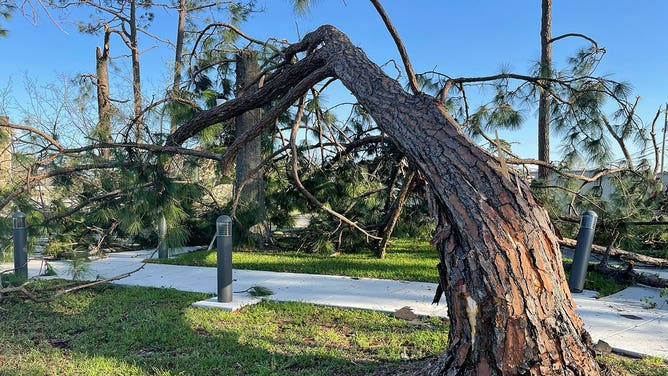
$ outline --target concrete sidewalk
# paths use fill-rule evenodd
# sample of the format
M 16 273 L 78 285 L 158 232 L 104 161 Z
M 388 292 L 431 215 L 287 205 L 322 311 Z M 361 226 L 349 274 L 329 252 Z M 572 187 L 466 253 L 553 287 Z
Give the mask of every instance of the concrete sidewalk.
M 297 301 L 338 307 L 366 309 L 387 312 L 394 312 L 404 307 L 409 307 L 418 315 L 447 317 L 447 309 L 444 303 L 438 306 L 430 304 L 437 285 L 430 283 L 399 281 L 319 275 L 243 270 L 233 270 L 234 302 L 254 300 L 246 293 L 240 292 L 256 285 L 271 289 L 275 293 L 265 298 L 278 301 Z M 603 340 L 616 349 L 630 353 L 643 354 L 662 358 L 668 361 L 668 305 L 657 289 L 639 286 L 633 286 L 613 295 L 598 299 L 595 292 L 589 291 L 573 295 L 577 309 L 594 341 Z M 216 286 L 216 268 L 180 266 L 155 264 L 146 264 L 143 269 L 114 283 L 125 285 L 174 288 L 183 291 L 199 292 L 215 294 Z M 151 253 L 150 251 L 114 253 L 107 258 L 90 263 L 86 277 L 91 280 L 116 276 L 137 269 Z M 69 278 L 71 269 L 67 262 L 50 262 L 60 277 Z M 28 273 L 32 276 L 39 274 L 42 265 L 40 261 L 30 261 Z M 13 267 L 10 265 L 1 265 L 0 269 Z M 654 303 L 654 308 L 646 309 Z

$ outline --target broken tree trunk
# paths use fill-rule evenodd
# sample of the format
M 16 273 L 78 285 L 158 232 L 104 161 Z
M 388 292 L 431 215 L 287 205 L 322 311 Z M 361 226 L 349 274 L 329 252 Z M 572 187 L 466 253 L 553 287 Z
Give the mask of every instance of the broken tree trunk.
M 108 64 L 109 60 L 109 45 L 110 31 L 108 25 L 104 23 L 104 40 L 102 48 L 96 47 L 96 84 L 98 111 L 98 118 L 97 133 L 101 141 L 106 142 L 111 142 L 111 104 L 109 90 Z M 106 161 L 110 158 L 109 148 L 100 149 L 100 153 Z
M 306 57 L 296 63 L 285 65 L 265 82 L 264 86 L 249 95 L 198 116 L 176 132 L 170 142 L 179 143 L 212 123 L 204 123 L 204 119 L 217 121 L 245 108 L 262 105 L 272 98 L 280 98 L 276 112 L 286 103 L 292 103 L 305 92 L 304 87 L 325 77 L 338 77 L 372 116 L 376 122 L 420 171 L 427 183 L 433 213 L 437 221 L 437 232 L 434 240 L 441 259 L 441 285 L 446 296 L 451 323 L 449 344 L 445 354 L 428 372 L 449 375 L 508 375 L 521 374 L 544 375 L 598 375 L 600 371 L 591 348 L 591 340 L 575 310 L 573 301 L 566 285 L 558 244 L 546 211 L 537 203 L 526 184 L 513 174 L 505 176 L 498 161 L 469 140 L 443 107 L 432 96 L 407 94 L 398 82 L 388 77 L 339 31 L 330 26 L 323 26 L 285 50 L 285 59 L 290 62 L 297 52 L 307 52 Z M 271 124 L 268 120 L 259 122 L 259 127 Z M 255 129 L 247 137 L 259 134 Z

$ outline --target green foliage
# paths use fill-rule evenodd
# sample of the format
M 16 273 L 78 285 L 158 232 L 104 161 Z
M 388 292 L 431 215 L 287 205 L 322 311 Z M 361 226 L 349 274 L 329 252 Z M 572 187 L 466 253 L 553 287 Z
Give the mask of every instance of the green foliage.
M 303 15 L 308 15 L 310 12 L 311 6 L 316 4 L 318 0 L 291 0 L 291 2 L 293 6 L 294 11 L 298 14 Z
M 12 12 L 16 9 L 15 5 L 12 3 L 3 1 L 0 5 L 0 19 L 5 20 L 3 21 L 8 21 L 11 17 Z M 8 35 L 8 30 L 3 28 L 2 27 L 0 23 L 0 37 L 4 37 Z
M 587 210 L 594 210 L 598 215 L 598 221 L 594 243 L 607 246 L 612 240 L 613 234 L 617 231 L 619 235 L 615 243 L 616 247 L 657 257 L 668 257 L 668 236 L 666 236 L 665 225 L 637 225 L 636 222 L 665 221 L 668 217 L 665 204 L 668 200 L 660 182 L 656 179 L 651 171 L 641 169 L 634 171 L 622 171 L 607 175 L 592 183 L 584 184 L 574 179 L 556 176 L 552 179 L 548 188 L 543 187 L 544 182 L 536 180 L 532 183 L 532 188 L 542 202 L 552 218 L 557 218 L 562 215 L 570 215 L 582 213 Z M 557 221 L 557 227 L 563 236 L 575 238 L 579 227 L 576 223 Z M 599 171 L 592 171 L 592 175 Z
M 17 276 L 15 273 L 11 272 L 2 272 L 4 273 L 0 273 L 0 287 L 5 288 L 7 287 L 18 286 L 22 285 L 25 281 L 22 276 Z

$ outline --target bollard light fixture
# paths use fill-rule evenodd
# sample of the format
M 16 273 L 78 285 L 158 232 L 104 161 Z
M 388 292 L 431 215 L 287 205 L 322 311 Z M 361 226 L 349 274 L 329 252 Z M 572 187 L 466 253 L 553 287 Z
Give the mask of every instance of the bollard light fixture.
M 216 222 L 217 234 L 219 236 L 229 237 L 232 236 L 232 218 L 226 215 L 222 215 L 218 217 Z
M 232 301 L 233 297 L 232 284 L 233 280 L 232 275 L 232 220 L 230 216 L 222 215 L 217 218 L 216 223 L 217 261 L 217 284 L 218 302 L 228 303 Z
M 20 280 L 24 281 L 28 279 L 28 270 L 27 265 L 28 261 L 27 252 L 27 236 L 26 215 L 22 212 L 18 211 L 13 214 L 13 234 L 14 256 L 14 266 L 15 274 Z
M 25 229 L 26 227 L 26 215 L 22 212 L 18 211 L 13 214 L 13 228 L 16 229 Z

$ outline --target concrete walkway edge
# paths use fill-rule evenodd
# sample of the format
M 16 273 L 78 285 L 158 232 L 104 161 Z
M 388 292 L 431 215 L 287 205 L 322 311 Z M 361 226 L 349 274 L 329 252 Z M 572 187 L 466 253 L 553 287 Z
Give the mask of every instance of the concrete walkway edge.
M 244 291 L 253 286 L 267 287 L 275 293 L 265 299 L 279 301 L 294 301 L 346 308 L 357 308 L 391 313 L 408 306 L 416 315 L 447 317 L 447 308 L 442 302 L 439 306 L 431 304 L 436 287 L 433 283 L 384 280 L 367 278 L 244 270 L 234 269 L 233 274 L 233 291 Z M 618 293 L 597 300 L 595 291 L 588 291 L 573 295 L 579 313 L 594 342 L 602 340 L 622 352 L 658 357 L 668 361 L 668 303 L 665 297 L 661 297 L 658 289 L 640 286 L 632 286 Z M 114 283 L 121 285 L 174 288 L 183 291 L 215 294 L 216 284 L 216 268 L 153 264 L 146 264 L 143 269 Z M 150 256 L 150 251 L 115 253 L 89 264 L 86 279 L 92 280 L 113 277 L 133 270 L 140 266 L 145 258 Z M 49 262 L 61 278 L 71 279 L 71 266 L 67 261 Z M 29 261 L 29 276 L 36 276 L 44 266 L 39 260 Z M 256 302 L 246 292 L 233 294 L 233 301 Z M 13 265 L 1 264 L 0 270 L 11 269 Z

